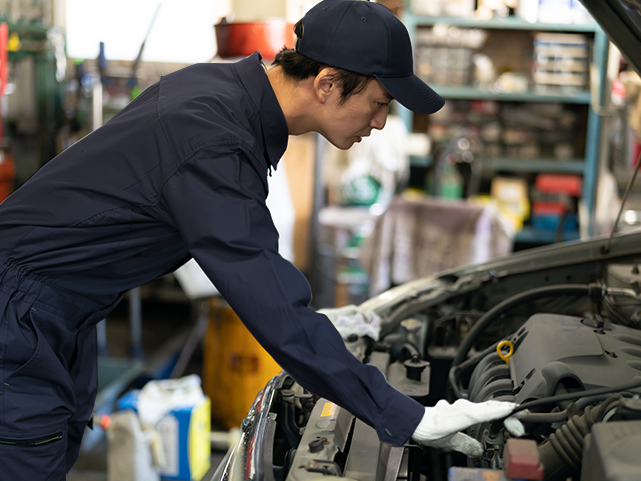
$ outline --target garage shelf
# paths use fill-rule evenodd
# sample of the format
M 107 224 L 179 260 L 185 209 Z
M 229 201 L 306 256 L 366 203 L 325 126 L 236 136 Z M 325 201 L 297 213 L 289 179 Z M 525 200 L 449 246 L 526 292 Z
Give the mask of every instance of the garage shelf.
M 597 22 L 581 23 L 553 23 L 531 22 L 515 17 L 497 17 L 485 20 L 467 17 L 441 16 L 434 16 L 410 14 L 404 20 L 406 26 L 415 28 L 417 25 L 426 26 L 431 26 L 437 24 L 444 24 L 464 28 L 475 28 L 517 30 L 546 31 L 569 32 L 594 32 L 598 27 Z
M 515 172 L 541 172 L 579 174 L 583 176 L 583 201 L 587 208 L 590 217 L 595 207 L 598 158 L 601 147 L 602 118 L 599 114 L 607 97 L 606 69 L 610 44 L 606 35 L 596 22 L 582 23 L 532 23 L 516 17 L 499 17 L 486 20 L 465 17 L 437 16 L 414 14 L 410 6 L 403 15 L 403 21 L 407 28 L 414 44 L 418 28 L 442 24 L 463 28 L 474 28 L 491 30 L 584 33 L 592 38 L 592 61 L 598 73 L 597 78 L 592 79 L 594 92 L 582 91 L 574 93 L 562 92 L 556 93 L 530 90 L 523 92 L 502 92 L 480 89 L 470 86 L 431 85 L 437 93 L 447 100 L 491 100 L 503 102 L 514 102 L 533 103 L 550 102 L 588 106 L 587 111 L 584 158 L 561 162 L 553 160 L 541 159 L 528 160 L 522 159 L 483 159 L 483 170 Z M 554 242 L 554 233 L 527 229 L 517 235 L 517 242 L 548 243 Z M 399 104 L 397 112 L 406 123 L 408 130 L 412 131 L 414 114 Z M 431 163 L 429 158 L 411 158 L 411 166 L 428 167 Z M 577 234 L 565 236 L 564 240 L 579 238 Z
M 575 159 L 564 161 L 545 159 L 525 159 L 497 158 L 481 158 L 482 166 L 484 170 L 541 173 L 546 172 L 550 173 L 571 174 L 584 174 L 585 164 L 584 159 Z M 429 168 L 432 164 L 432 158 L 424 156 L 410 156 L 410 164 L 415 167 L 420 167 Z
M 436 92 L 444 98 L 458 100 L 471 100 L 475 99 L 484 100 L 510 101 L 517 102 L 554 102 L 580 104 L 589 104 L 591 101 L 590 92 L 585 91 L 569 94 L 539 93 L 535 91 L 513 92 L 501 92 L 481 89 L 469 86 L 454 86 L 430 85 Z
M 543 172 L 573 174 L 584 174 L 585 163 L 583 159 L 578 159 L 567 161 L 562 161 L 543 159 L 530 159 L 526 160 L 520 159 L 482 159 L 483 168 L 490 170 L 499 170 L 519 172 Z
M 550 244 L 555 242 L 555 232 L 551 230 L 542 230 L 527 226 L 526 226 L 520 231 L 515 234 L 515 242 L 519 243 L 538 244 Z M 580 236 L 578 231 L 566 231 L 563 235 L 563 241 L 579 240 Z

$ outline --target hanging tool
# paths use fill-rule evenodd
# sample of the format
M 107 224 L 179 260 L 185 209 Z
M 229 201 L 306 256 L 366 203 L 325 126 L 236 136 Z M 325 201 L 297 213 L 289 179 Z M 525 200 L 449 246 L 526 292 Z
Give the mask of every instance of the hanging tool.
M 139 95 L 140 91 L 138 84 L 138 80 L 137 73 L 139 65 L 140 64 L 143 52 L 144 51 L 146 42 L 150 34 L 157 17 L 159 11 L 162 4 L 160 1 L 157 6 L 147 32 L 141 45 L 137 56 L 132 65 L 132 67 L 129 81 L 128 83 L 130 88 L 132 100 Z

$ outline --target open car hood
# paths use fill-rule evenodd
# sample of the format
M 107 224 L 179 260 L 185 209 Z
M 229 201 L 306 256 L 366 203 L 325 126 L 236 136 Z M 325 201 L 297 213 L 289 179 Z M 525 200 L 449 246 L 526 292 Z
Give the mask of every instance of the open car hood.
M 363 311 L 372 310 L 382 318 L 382 336 L 398 327 L 399 322 L 411 313 L 458 295 L 480 288 L 484 283 L 509 283 L 510 279 L 526 276 L 536 276 L 537 271 L 545 278 L 547 272 L 574 269 L 579 264 L 599 265 L 606 262 L 615 262 L 619 259 L 641 258 L 641 231 L 622 234 L 615 234 L 608 245 L 608 237 L 598 237 L 585 241 L 575 241 L 551 245 L 519 252 L 508 257 L 497 259 L 484 263 L 455 268 L 436 275 L 411 281 L 386 291 L 365 301 L 360 307 Z
M 614 44 L 618 47 L 622 54 L 637 73 L 641 73 L 641 19 L 641 0 L 582 0 L 583 4 Z

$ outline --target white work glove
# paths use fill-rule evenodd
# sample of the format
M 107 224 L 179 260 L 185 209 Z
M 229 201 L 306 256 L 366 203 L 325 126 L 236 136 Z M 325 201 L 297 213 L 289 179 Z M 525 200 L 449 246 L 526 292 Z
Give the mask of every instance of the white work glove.
M 346 316 L 349 317 L 360 313 L 359 309 L 354 305 L 347 305 L 347 306 L 336 308 L 326 308 L 320 309 L 316 312 L 326 315 L 330 320 L 334 324 L 335 324 L 339 316 L 342 317 Z
M 378 342 L 380 333 L 381 323 L 381 318 L 372 311 L 361 312 L 355 305 L 349 305 L 344 307 L 336 308 L 321 309 L 316 312 L 326 315 L 341 335 L 343 339 L 347 339 L 352 334 L 356 334 L 359 336 L 368 336 Z
M 441 448 L 446 448 L 458 451 L 469 456 L 480 456 L 483 451 L 482 446 L 478 441 L 459 431 L 478 423 L 491 421 L 509 416 L 516 407 L 515 403 L 490 400 L 482 403 L 474 403 L 464 399 L 460 399 L 450 405 L 446 400 L 441 400 L 433 407 L 425 407 L 425 412 L 423 417 L 411 438 L 423 445 Z

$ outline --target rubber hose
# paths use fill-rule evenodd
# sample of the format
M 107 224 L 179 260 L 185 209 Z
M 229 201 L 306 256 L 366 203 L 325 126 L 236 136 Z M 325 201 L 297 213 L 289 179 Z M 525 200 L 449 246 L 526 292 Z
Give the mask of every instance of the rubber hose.
M 457 374 L 459 367 L 464 361 L 471 348 L 476 340 L 487 327 L 504 313 L 521 303 L 545 297 L 567 295 L 589 295 L 594 292 L 595 285 L 577 284 L 566 284 L 560 285 L 547 286 L 533 289 L 515 295 L 501 302 L 485 313 L 472 327 L 457 350 L 456 354 L 448 374 L 448 380 L 455 397 L 460 398 L 464 397 L 462 392 L 458 388 Z
M 458 366 L 463 362 L 469 351 L 480 334 L 497 318 L 517 305 L 526 302 L 544 297 L 567 295 L 589 295 L 591 286 L 583 284 L 566 284 L 564 285 L 558 285 L 548 286 L 532 289 L 515 295 L 501 302 L 488 311 L 475 323 L 466 336 L 458 349 L 452 365 L 454 367 Z
M 584 439 L 590 432 L 592 425 L 601 421 L 608 410 L 618 404 L 618 397 L 614 396 L 595 408 L 587 405 L 583 414 L 574 416 L 564 425 L 549 436 L 548 440 L 538 447 L 541 461 L 545 468 L 545 481 L 563 481 L 580 470 L 581 464 Z
M 415 357 L 419 359 L 422 359 L 419 349 L 413 344 L 409 342 L 405 342 L 402 346 L 399 355 L 399 359 L 402 361 Z M 407 355 L 408 357 L 404 357 Z

